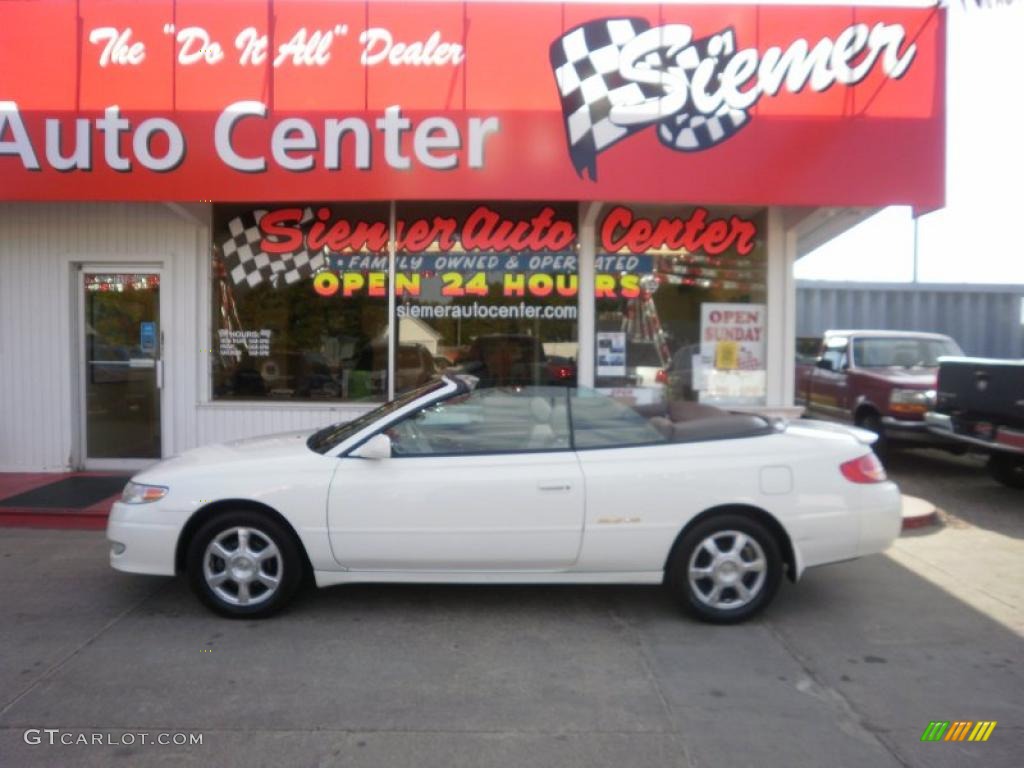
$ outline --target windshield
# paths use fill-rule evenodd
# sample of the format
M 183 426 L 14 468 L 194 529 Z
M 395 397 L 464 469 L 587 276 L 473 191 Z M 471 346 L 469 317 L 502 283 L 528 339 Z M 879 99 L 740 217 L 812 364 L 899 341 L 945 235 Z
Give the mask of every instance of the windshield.
M 401 395 L 394 400 L 386 403 L 366 413 L 351 421 L 333 424 L 322 429 L 313 434 L 307 441 L 307 446 L 312 450 L 318 453 L 323 454 L 329 451 L 346 439 L 357 433 L 377 420 L 400 409 L 406 405 L 427 394 L 442 388 L 447 383 L 443 380 L 437 379 L 423 386 Z
M 963 354 L 957 344 L 950 339 L 883 337 L 875 338 L 855 338 L 853 344 L 854 360 L 857 367 L 870 368 L 899 367 L 907 368 L 920 367 L 937 367 L 939 356 Z

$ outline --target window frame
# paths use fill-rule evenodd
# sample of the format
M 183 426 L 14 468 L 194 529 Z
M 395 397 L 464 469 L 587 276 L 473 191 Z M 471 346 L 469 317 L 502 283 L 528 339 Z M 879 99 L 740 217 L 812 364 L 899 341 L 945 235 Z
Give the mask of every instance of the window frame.
M 827 360 L 829 355 L 834 353 L 839 355 L 835 365 L 831 370 L 838 373 L 853 366 L 852 360 L 853 344 L 853 340 L 847 338 L 843 344 L 839 344 L 823 349 L 822 354 L 820 359 Z

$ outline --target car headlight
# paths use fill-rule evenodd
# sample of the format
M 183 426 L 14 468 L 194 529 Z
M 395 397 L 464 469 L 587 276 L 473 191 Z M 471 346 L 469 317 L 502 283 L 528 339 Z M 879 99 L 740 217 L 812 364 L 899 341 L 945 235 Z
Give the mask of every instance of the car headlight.
M 129 481 L 126 485 L 122 493 L 121 502 L 129 504 L 140 504 L 154 502 L 162 498 L 167 494 L 169 489 L 163 486 L 149 485 L 137 483 Z
M 925 390 L 893 389 L 890 394 L 890 406 L 893 411 L 920 414 L 934 407 L 936 400 L 936 390 Z

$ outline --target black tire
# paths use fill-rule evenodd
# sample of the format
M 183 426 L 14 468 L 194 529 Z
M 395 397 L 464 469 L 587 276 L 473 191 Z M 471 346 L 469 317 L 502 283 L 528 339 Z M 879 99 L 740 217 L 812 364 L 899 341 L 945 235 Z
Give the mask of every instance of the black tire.
M 879 415 L 873 412 L 869 412 L 860 418 L 856 425 L 879 436 L 876 442 L 872 445 L 872 449 L 883 464 L 886 463 L 890 455 L 890 446 L 883 426 Z
M 1017 489 L 1024 489 L 1024 457 L 1002 453 L 992 453 L 990 457 L 987 466 L 992 477 L 1005 486 Z
M 221 512 L 201 527 L 189 543 L 186 562 L 190 587 L 205 605 L 222 616 L 233 618 L 265 618 L 284 608 L 292 598 L 303 580 L 304 561 L 294 535 L 280 523 L 267 515 L 251 511 Z M 233 556 L 238 552 L 238 561 L 229 561 L 207 550 L 219 538 L 222 542 L 222 549 Z M 208 573 L 214 577 L 226 574 L 223 583 L 216 588 L 208 581 Z M 242 548 L 239 530 L 245 530 L 251 546 Z M 242 600 L 242 584 L 244 580 L 249 601 Z M 276 578 L 278 584 L 271 589 L 262 579 L 271 582 Z M 247 578 L 232 579 L 236 572 Z M 270 544 L 276 549 L 276 553 L 267 551 Z M 264 552 L 264 560 L 257 559 Z
M 668 586 L 683 609 L 697 619 L 714 624 L 730 624 L 747 620 L 765 608 L 773 599 L 778 589 L 783 571 L 783 563 L 778 543 L 773 534 L 757 521 L 744 515 L 732 513 L 724 513 L 709 517 L 696 525 L 676 544 L 669 559 L 667 578 Z M 720 600 L 727 603 L 732 598 L 736 606 L 708 604 L 716 583 L 710 576 L 704 579 L 690 579 L 690 562 L 700 568 L 710 567 L 710 551 L 703 546 L 709 538 L 716 537 L 715 543 L 737 543 L 730 533 L 742 533 L 757 544 L 764 556 L 763 578 L 758 578 L 757 573 L 740 573 L 739 580 L 749 589 L 757 588 L 748 602 L 743 602 L 737 588 L 730 586 L 720 587 Z M 749 542 L 735 555 L 744 562 L 749 563 L 758 558 L 756 548 L 750 547 Z M 726 570 L 719 570 L 722 579 L 731 578 L 733 574 Z

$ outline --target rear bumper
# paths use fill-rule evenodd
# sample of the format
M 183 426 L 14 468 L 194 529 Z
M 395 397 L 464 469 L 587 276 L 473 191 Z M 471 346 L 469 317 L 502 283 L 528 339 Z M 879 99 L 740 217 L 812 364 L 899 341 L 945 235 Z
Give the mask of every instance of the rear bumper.
M 866 494 L 860 512 L 860 537 L 858 545 L 858 557 L 885 551 L 899 535 L 902 525 L 902 497 L 896 484 L 888 481 L 872 488 Z
M 997 427 L 993 432 L 993 440 L 988 440 L 955 432 L 951 416 L 935 412 L 928 412 L 925 417 L 925 423 L 930 433 L 942 439 L 967 445 L 989 452 L 1005 453 L 1024 457 L 1024 448 L 998 441 L 1000 436 L 1011 437 L 1017 442 L 1024 444 L 1024 433 L 1004 427 Z
M 170 576 L 175 575 L 175 551 L 180 530 L 180 525 L 154 522 L 154 504 L 129 505 L 118 502 L 113 505 L 107 527 L 107 538 L 111 545 L 110 564 L 114 569 L 126 572 Z

